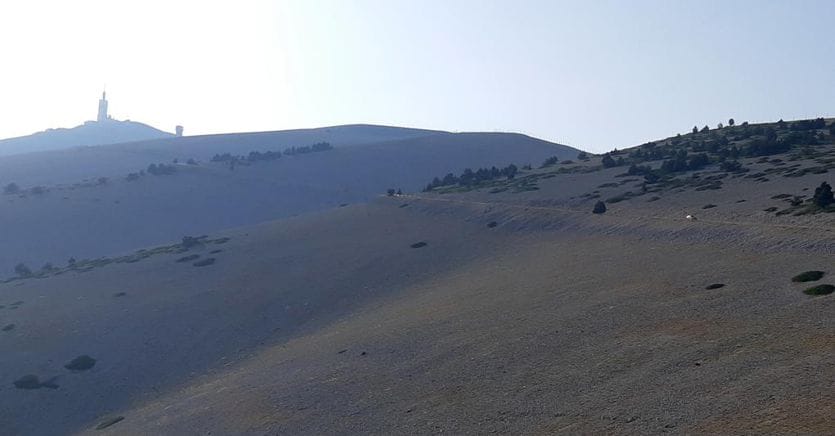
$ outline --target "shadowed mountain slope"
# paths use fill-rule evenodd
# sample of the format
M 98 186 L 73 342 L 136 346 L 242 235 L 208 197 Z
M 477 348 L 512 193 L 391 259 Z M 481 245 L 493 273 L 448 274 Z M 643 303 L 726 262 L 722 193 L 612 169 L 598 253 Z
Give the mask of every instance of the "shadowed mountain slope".
M 0 167 L 29 158 L 41 158 L 29 163 L 28 174 L 18 173 L 21 179 L 7 179 L 20 185 L 20 193 L 1 195 L 6 212 L 0 216 L 0 226 L 16 230 L 6 235 L 0 250 L 0 270 L 10 271 L 20 261 L 36 269 L 46 262 L 63 265 L 70 256 L 79 259 L 112 254 L 199 234 L 366 201 L 393 187 L 415 192 L 434 174 L 461 171 L 465 166 L 504 166 L 511 163 L 537 162 L 551 155 L 577 155 L 574 149 L 515 134 L 481 133 L 458 134 L 367 126 L 354 126 L 312 131 L 234 136 L 205 138 L 205 144 L 194 138 L 170 139 L 171 150 L 161 145 L 164 141 L 96 147 L 0 158 Z M 287 156 L 271 161 L 241 161 L 232 168 L 227 162 L 209 162 L 208 158 L 223 151 L 246 155 L 249 151 L 271 151 L 337 137 L 342 145 L 323 152 Z M 179 157 L 174 174 L 140 176 L 126 181 L 127 174 L 146 169 L 150 163 L 170 162 Z M 185 164 L 187 156 L 199 156 L 194 165 Z M 362 144 L 356 142 L 383 138 L 387 140 Z M 63 181 L 46 184 L 42 180 Z M 387 139 L 399 135 L 406 138 Z
M 80 146 L 64 149 L 0 157 L 0 172 L 3 176 L 2 184 L 13 182 L 24 185 L 74 183 L 86 178 L 122 176 L 146 167 L 151 163 L 169 162 L 174 159 L 206 161 L 216 154 L 229 153 L 236 155 L 245 155 L 251 151 L 279 150 L 293 146 L 302 146 L 326 141 L 336 147 L 383 142 L 444 133 L 436 131 L 396 127 L 365 125 L 348 125 L 311 129 L 172 137 L 98 146 Z

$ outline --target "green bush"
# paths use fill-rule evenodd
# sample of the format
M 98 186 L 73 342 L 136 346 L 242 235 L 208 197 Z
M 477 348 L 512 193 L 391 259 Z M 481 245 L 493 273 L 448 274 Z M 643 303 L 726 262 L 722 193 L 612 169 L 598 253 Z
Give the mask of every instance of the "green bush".
M 67 369 L 74 371 L 84 371 L 92 368 L 95 364 L 97 360 L 87 355 L 80 355 L 64 366 Z
M 29 277 L 33 275 L 32 271 L 29 267 L 22 263 L 20 263 L 15 266 L 14 270 L 16 274 L 20 277 Z
M 179 263 L 189 262 L 197 259 L 201 256 L 197 254 L 193 254 L 191 255 L 185 256 L 180 258 L 175 261 Z
M 12 195 L 17 194 L 21 192 L 21 188 L 15 183 L 10 183 L 4 187 L 4 193 L 8 195 Z
M 822 182 L 820 186 L 817 189 L 816 187 L 813 199 L 816 205 L 820 207 L 824 208 L 835 202 L 835 197 L 832 190 L 830 185 L 826 182 Z
M 543 168 L 555 165 L 559 163 L 559 159 L 557 156 L 553 156 L 548 158 L 541 164 L 541 168 Z
M 212 265 L 214 262 L 215 264 L 215 258 L 206 258 L 197 262 L 193 263 L 193 266 L 200 267 Z
M 182 248 L 188 249 L 196 246 L 201 245 L 201 241 L 202 237 L 183 236 L 181 244 Z
M 792 282 L 808 282 L 820 280 L 825 274 L 823 271 L 816 271 L 806 271 L 791 278 Z
M 835 286 L 828 284 L 824 284 L 805 289 L 803 294 L 812 295 L 827 295 L 833 293 L 835 290 Z

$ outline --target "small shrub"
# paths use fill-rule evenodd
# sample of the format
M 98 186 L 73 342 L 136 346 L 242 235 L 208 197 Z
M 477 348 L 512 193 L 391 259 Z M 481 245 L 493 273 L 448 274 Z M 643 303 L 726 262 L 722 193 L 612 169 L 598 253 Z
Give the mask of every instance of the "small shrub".
M 824 284 L 811 287 L 804 290 L 804 294 L 817 296 L 822 295 L 829 295 L 835 291 L 835 286 L 828 284 Z
M 26 390 L 38 389 L 42 387 L 38 377 L 32 374 L 28 374 L 14 381 L 14 386 L 19 389 L 28 389 Z
M 541 164 L 541 168 L 543 168 L 555 165 L 559 162 L 559 160 L 557 156 L 553 156 L 548 158 Z
M 830 185 L 826 182 L 822 182 L 820 186 L 816 189 L 813 198 L 815 204 L 822 208 L 824 208 L 835 202 L 835 196 L 833 196 L 833 192 Z
M 191 248 L 201 244 L 199 238 L 194 237 L 190 236 L 184 236 L 181 243 L 182 247 L 187 249 Z
M 594 206 L 592 212 L 592 213 L 597 214 L 601 214 L 605 213 L 607 209 L 604 202 L 602 201 L 597 201 Z
M 176 262 L 180 263 L 189 262 L 197 259 L 201 256 L 197 254 L 194 254 L 192 255 L 185 256 L 176 260 Z
M 75 358 L 70 362 L 63 366 L 66 368 L 73 371 L 83 371 L 91 369 L 96 363 L 96 359 L 93 358 L 87 355 L 82 355 Z
M 21 188 L 15 183 L 10 183 L 4 187 L 4 193 L 8 195 L 12 195 L 17 194 L 21 192 Z
M 33 275 L 32 271 L 29 267 L 22 263 L 20 263 L 15 266 L 14 270 L 16 274 L 20 277 L 29 277 Z
M 193 266 L 198 267 L 208 266 L 214 264 L 215 262 L 215 258 L 206 258 L 204 259 L 193 263 Z
M 825 274 L 823 271 L 817 271 L 813 270 L 811 271 L 806 271 L 791 278 L 792 282 L 808 282 L 820 280 Z

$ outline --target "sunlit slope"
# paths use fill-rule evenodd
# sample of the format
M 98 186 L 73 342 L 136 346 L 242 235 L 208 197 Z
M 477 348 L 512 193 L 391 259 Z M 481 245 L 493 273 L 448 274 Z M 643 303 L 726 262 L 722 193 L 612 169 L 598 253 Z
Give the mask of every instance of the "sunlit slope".
M 832 296 L 809 297 L 789 278 L 808 269 L 833 273 L 829 257 L 816 250 L 758 250 L 756 238 L 729 246 L 720 241 L 730 226 L 706 223 L 702 242 L 687 241 L 685 233 L 647 231 L 651 226 L 628 217 L 600 216 L 593 221 L 566 211 L 526 210 L 508 205 L 395 198 L 211 236 L 197 248 L 164 247 L 129 257 L 107 259 L 47 278 L 0 285 L 2 323 L 15 325 L 0 337 L 3 355 L 0 423 L 12 434 L 49 434 L 59 430 L 112 434 L 182 433 L 333 434 L 364 432 L 383 434 L 506 432 L 510 433 L 679 431 L 705 433 L 728 431 L 827 433 L 832 429 L 827 408 L 807 406 L 832 402 L 833 356 Z M 13 382 L 30 373 L 58 388 L 15 389 Z M 756 230 L 759 239 L 815 239 L 814 234 Z M 73 372 L 62 367 L 80 354 L 97 359 L 93 369 Z M 212 257 L 210 266 L 192 265 Z M 679 229 L 693 224 L 679 219 Z M 95 426 L 114 423 L 100 432 Z
M 0 226 L 15 230 L 6 234 L 0 247 L 0 270 L 11 274 L 11 268 L 21 262 L 37 269 L 46 262 L 64 264 L 70 256 L 76 259 L 96 257 L 194 235 L 366 201 L 394 187 L 408 191 L 418 190 L 435 175 L 453 171 L 456 173 L 469 166 L 503 166 L 515 162 L 537 162 L 553 154 L 576 154 L 574 149 L 515 134 L 438 134 L 365 145 L 338 146 L 329 151 L 284 157 L 278 160 L 237 166 L 233 171 L 227 165 L 200 160 L 198 165 L 184 165 L 183 156 L 172 151 L 163 158 L 159 150 L 101 147 L 87 150 L 56 152 L 55 171 L 86 171 L 88 183 L 45 185 L 46 194 L 2 195 L 4 213 L 0 214 Z M 86 155 L 95 152 L 107 165 L 121 158 L 138 163 L 117 176 L 110 177 L 100 185 L 92 175 L 104 174 L 70 160 L 74 151 Z M 127 173 L 146 168 L 150 162 L 170 162 L 170 156 L 182 156 L 175 175 L 146 176 L 134 181 L 124 180 Z M 206 146 L 208 151 L 194 145 L 194 149 L 212 155 L 221 149 L 217 145 Z M 251 145 L 241 146 L 238 152 L 247 154 Z M 282 148 L 276 145 L 256 149 L 264 151 Z M 35 174 L 51 174 L 43 165 Z M 366 132 L 365 135 L 381 136 L 382 133 Z M 58 153 L 65 153 L 69 167 Z M 23 190 L 32 186 L 17 182 Z

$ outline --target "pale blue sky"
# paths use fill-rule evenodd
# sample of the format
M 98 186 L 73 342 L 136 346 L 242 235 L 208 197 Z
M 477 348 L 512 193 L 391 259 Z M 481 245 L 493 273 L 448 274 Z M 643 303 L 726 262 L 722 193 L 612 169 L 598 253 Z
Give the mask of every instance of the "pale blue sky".
M 354 123 L 373 123 L 464 131 L 516 131 L 594 151 L 625 147 L 729 119 L 759 121 L 835 115 L 835 1 L 480 1 L 448 0 L 160 1 L 81 1 L 17 1 L 0 4 L 0 56 L 3 73 L 0 83 L 0 137 L 21 135 L 51 127 L 71 127 L 94 117 L 100 88 L 106 83 L 113 117 L 142 121 L 172 132 L 174 124 L 184 124 L 187 134 L 283 129 Z

